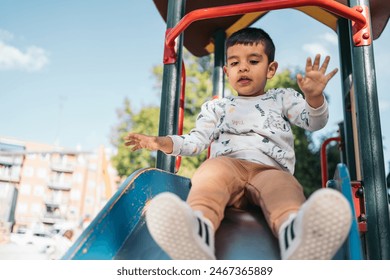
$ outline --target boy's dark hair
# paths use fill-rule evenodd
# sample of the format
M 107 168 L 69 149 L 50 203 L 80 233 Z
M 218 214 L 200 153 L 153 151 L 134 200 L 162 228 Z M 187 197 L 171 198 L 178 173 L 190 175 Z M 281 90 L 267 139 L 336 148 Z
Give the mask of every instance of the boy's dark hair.
M 263 30 L 259 28 L 244 28 L 234 33 L 227 39 L 226 44 L 226 49 L 237 44 L 250 45 L 262 43 L 264 45 L 264 49 L 265 53 L 268 57 L 269 63 L 274 61 L 275 51 L 275 47 L 273 42 L 270 36 Z

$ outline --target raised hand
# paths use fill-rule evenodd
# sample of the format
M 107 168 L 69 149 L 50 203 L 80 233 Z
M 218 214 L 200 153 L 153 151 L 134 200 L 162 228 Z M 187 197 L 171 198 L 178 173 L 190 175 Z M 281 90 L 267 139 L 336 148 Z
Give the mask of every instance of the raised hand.
M 321 57 L 318 53 L 315 58 L 313 64 L 311 58 L 307 58 L 304 77 L 300 74 L 297 75 L 297 81 L 300 88 L 304 94 L 307 101 L 311 107 L 316 108 L 321 106 L 324 101 L 323 92 L 329 80 L 337 73 L 338 69 L 336 68 L 327 74 L 326 72 L 330 59 L 327 55 L 322 65 L 320 67 L 320 59 Z

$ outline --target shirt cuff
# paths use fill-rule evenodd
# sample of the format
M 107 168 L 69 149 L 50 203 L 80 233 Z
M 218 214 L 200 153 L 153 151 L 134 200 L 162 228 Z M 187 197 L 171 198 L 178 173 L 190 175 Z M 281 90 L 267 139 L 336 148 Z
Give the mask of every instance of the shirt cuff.
M 316 108 L 311 107 L 308 103 L 306 103 L 306 107 L 308 111 L 309 111 L 311 116 L 318 116 L 322 115 L 327 112 L 328 108 L 328 104 L 326 99 L 324 97 L 324 102 L 320 107 Z
M 167 137 L 171 138 L 172 142 L 173 142 L 173 146 L 172 153 L 166 155 L 176 156 L 180 155 L 182 145 L 183 145 L 184 140 L 181 136 L 175 135 L 168 135 Z

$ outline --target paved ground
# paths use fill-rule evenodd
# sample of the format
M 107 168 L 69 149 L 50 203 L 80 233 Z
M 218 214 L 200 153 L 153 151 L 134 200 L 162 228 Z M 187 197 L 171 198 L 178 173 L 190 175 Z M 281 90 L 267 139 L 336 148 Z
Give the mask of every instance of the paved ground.
M 4 244 L 0 244 L 0 260 L 42 260 L 49 259 L 49 256 L 43 252 L 42 251 L 38 246 L 34 245 L 19 245 L 12 243 L 8 243 Z

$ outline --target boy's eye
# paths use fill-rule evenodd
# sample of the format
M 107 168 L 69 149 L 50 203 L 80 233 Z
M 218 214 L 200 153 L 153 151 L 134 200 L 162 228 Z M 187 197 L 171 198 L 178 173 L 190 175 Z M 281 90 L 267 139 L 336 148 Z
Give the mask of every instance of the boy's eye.
M 238 65 L 238 62 L 234 61 L 236 62 L 232 62 L 231 61 L 230 66 L 234 66 Z
M 259 61 L 257 60 L 250 60 L 250 64 L 255 65 L 259 63 Z

